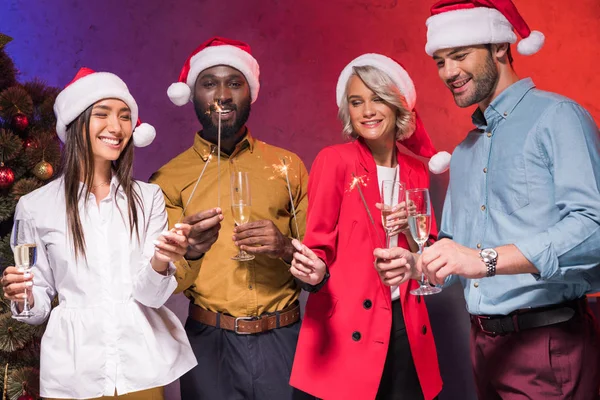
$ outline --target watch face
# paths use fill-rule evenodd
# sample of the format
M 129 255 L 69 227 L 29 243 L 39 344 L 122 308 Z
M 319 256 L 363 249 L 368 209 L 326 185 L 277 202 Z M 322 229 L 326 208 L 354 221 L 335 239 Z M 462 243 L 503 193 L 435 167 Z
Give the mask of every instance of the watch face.
M 480 254 L 481 254 L 481 257 L 486 260 L 492 260 L 496 258 L 497 258 L 497 252 L 493 249 L 489 248 L 487 249 L 483 249 Z

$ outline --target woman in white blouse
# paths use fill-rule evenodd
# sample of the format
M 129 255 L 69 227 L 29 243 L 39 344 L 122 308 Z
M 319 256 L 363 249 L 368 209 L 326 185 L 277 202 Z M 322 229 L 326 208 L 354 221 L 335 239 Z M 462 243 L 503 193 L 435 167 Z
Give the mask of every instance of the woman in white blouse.
M 21 198 L 16 209 L 15 219 L 28 219 L 34 224 L 38 252 L 37 263 L 26 276 L 12 266 L 5 270 L 2 282 L 6 296 L 13 301 L 13 314 L 20 314 L 26 295 L 34 316 L 22 320 L 30 324 L 40 324 L 50 317 L 41 345 L 40 386 L 43 398 L 66 399 L 114 398 L 153 400 L 163 398 L 163 386 L 175 380 L 197 364 L 180 321 L 164 305 L 176 286 L 173 263 L 185 254 L 188 242 L 180 227 L 168 232 L 163 196 L 158 186 L 136 181 L 132 179 L 133 146 L 147 146 L 156 135 L 151 125 L 139 124 L 137 105 L 123 81 L 114 74 L 81 69 L 75 78 L 57 97 L 54 108 L 57 119 L 57 134 L 65 144 L 63 170 L 57 179 Z M 51 300 L 58 295 L 59 305 L 51 311 Z

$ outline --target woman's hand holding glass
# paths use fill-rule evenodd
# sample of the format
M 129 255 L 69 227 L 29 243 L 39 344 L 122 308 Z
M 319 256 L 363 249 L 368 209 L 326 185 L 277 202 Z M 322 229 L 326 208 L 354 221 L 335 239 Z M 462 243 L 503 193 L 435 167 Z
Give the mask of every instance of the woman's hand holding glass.
M 404 201 L 397 204 L 390 208 L 382 203 L 376 203 L 377 208 L 383 211 L 387 208 L 388 212 L 385 217 L 384 226 L 388 233 L 390 237 L 397 235 L 401 233 L 406 234 L 410 234 L 410 231 L 408 223 L 408 213 L 406 209 L 406 202 Z
M 28 303 L 31 308 L 34 306 L 34 300 L 32 288 L 33 284 L 33 275 L 30 271 L 26 272 L 21 269 L 14 266 L 9 266 L 4 271 L 0 282 L 2 285 L 4 296 L 6 299 L 16 303 L 18 311 L 21 312 L 26 298 L 28 299 Z

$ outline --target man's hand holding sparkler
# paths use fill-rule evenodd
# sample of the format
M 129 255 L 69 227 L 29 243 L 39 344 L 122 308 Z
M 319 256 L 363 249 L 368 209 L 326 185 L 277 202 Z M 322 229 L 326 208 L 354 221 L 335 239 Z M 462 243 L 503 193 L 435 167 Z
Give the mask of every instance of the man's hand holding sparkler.
M 189 246 L 185 258 L 192 260 L 200 258 L 208 251 L 218 238 L 219 232 L 223 218 L 222 210 L 219 207 L 208 210 L 202 211 L 198 213 L 185 217 L 182 224 L 175 224 L 175 229 L 181 230 L 183 234 L 188 238 Z

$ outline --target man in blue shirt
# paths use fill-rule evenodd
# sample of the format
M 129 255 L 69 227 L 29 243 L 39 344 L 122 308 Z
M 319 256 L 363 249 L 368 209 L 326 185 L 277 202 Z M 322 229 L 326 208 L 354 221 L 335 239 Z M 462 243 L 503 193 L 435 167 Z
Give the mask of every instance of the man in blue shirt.
M 471 357 L 479 399 L 565 399 L 597 399 L 600 382 L 600 336 L 584 295 L 600 290 L 600 160 L 598 128 L 587 111 L 568 98 L 536 89 L 532 79 L 520 79 L 512 68 L 510 44 L 516 42 L 515 28 L 522 38 L 516 49 L 523 54 L 533 54 L 541 48 L 544 38 L 540 32 L 531 32 L 510 0 L 443 0 L 434 5 L 429 19 L 426 51 L 436 62 L 440 77 L 452 93 L 458 107 L 478 106 L 472 117 L 475 127 L 453 153 L 450 171 L 450 181 L 444 207 L 439 241 L 425 250 L 414 268 L 416 257 L 396 249 L 388 252 L 376 249 L 377 267 L 387 279 L 396 274 L 414 275 L 422 269 L 433 284 L 450 284 L 459 280 L 463 286 L 468 310 L 471 315 Z
M 472 322 L 471 355 L 479 398 L 561 398 L 596 399 L 599 391 L 600 373 L 600 343 L 597 325 L 588 307 L 585 295 L 600 289 L 600 161 L 598 128 L 589 113 L 574 101 L 553 93 L 537 90 L 531 78 L 520 79 L 512 68 L 510 44 L 516 41 L 513 27 L 523 38 L 516 48 L 522 54 L 532 54 L 541 48 L 544 38 L 540 32 L 531 32 L 510 1 L 465 1 L 463 9 L 457 1 L 444 0 L 434 5 L 428 25 L 427 52 L 436 62 L 440 77 L 452 93 L 458 107 L 478 106 L 472 117 L 475 128 L 454 151 L 450 172 L 450 182 L 444 208 L 440 237 L 446 238 L 429 247 L 422 255 L 420 265 L 433 284 L 447 284 L 457 279 L 462 283 Z

